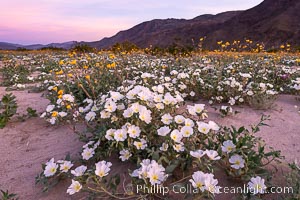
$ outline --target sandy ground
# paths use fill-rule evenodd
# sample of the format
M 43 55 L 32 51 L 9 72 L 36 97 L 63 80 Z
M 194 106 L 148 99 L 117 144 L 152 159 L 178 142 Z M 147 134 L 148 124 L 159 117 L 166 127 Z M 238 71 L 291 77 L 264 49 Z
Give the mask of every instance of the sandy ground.
M 80 199 L 76 195 L 71 197 L 66 194 L 66 190 L 70 182 L 65 182 L 49 192 L 45 194 L 41 192 L 41 186 L 35 186 L 35 176 L 41 172 L 41 164 L 53 157 L 57 160 L 65 157 L 69 151 L 72 155 L 77 155 L 82 145 L 77 139 L 77 137 L 69 128 L 62 126 L 51 126 L 41 118 L 33 118 L 22 122 L 15 121 L 8 124 L 4 129 L 0 129 L 0 161 L 1 165 L 0 170 L 0 189 L 6 190 L 7 189 L 11 192 L 18 194 L 21 200 L 30 200 L 34 199 L 49 200 L 57 200 Z M 241 125 L 256 124 L 259 120 L 262 113 L 270 115 L 272 120 L 267 122 L 271 127 L 263 127 L 261 132 L 257 133 L 266 141 L 268 145 L 272 146 L 276 149 L 281 150 L 289 163 L 295 159 L 300 160 L 300 125 L 299 121 L 300 117 L 298 111 L 294 106 L 300 107 L 300 102 L 295 100 L 295 96 L 281 95 L 277 100 L 274 108 L 268 111 L 254 110 L 246 106 L 234 108 L 242 113 L 233 116 L 222 118 L 213 110 L 209 108 L 209 114 L 210 118 L 223 125 Z M 19 107 L 18 113 L 25 113 L 26 108 L 29 106 L 41 113 L 49 102 L 41 96 L 41 93 L 27 93 L 27 91 L 14 91 L 15 96 L 16 94 Z M 118 164 L 118 169 L 113 169 L 113 173 L 118 173 L 127 166 Z M 5 93 L 4 88 L 0 88 L 0 96 Z M 217 198 L 215 199 L 230 199 L 228 198 Z

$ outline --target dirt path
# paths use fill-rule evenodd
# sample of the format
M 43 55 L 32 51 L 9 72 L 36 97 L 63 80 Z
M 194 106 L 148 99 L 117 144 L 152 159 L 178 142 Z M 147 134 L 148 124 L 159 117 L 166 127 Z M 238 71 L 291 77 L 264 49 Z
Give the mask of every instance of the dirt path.
M 71 130 L 66 127 L 60 126 L 51 126 L 41 118 L 34 118 L 21 122 L 12 122 L 5 128 L 0 130 L 0 188 L 18 194 L 21 200 L 30 200 L 34 199 L 49 200 L 57 200 L 78 199 L 78 196 L 71 197 L 66 194 L 66 190 L 70 182 L 63 183 L 58 187 L 46 194 L 43 194 L 40 187 L 35 186 L 34 181 L 35 176 L 41 172 L 41 164 L 53 157 L 57 160 L 63 158 L 69 152 L 73 155 L 77 154 L 81 148 L 82 143 L 78 142 L 77 137 Z M 295 100 L 295 96 L 283 95 L 278 98 L 276 108 L 263 113 L 270 115 L 272 119 L 268 123 L 271 127 L 263 127 L 261 132 L 257 135 L 263 137 L 268 145 L 272 146 L 276 149 L 281 150 L 283 154 L 289 162 L 295 159 L 300 160 L 300 147 L 298 144 L 300 141 L 300 116 L 297 109 L 294 106 L 300 107 L 300 102 Z M 243 125 L 254 124 L 259 121 L 262 111 L 254 110 L 248 107 L 245 106 L 241 107 L 235 107 L 242 113 L 230 117 L 222 118 L 213 110 L 209 108 L 209 114 L 210 118 L 223 125 Z M 27 93 L 27 91 L 15 91 L 13 92 L 17 97 L 20 114 L 25 113 L 26 108 L 29 106 L 41 113 L 49 102 L 37 93 Z M 4 92 L 4 88 L 0 88 L 0 97 Z M 119 164 L 119 169 L 125 167 Z

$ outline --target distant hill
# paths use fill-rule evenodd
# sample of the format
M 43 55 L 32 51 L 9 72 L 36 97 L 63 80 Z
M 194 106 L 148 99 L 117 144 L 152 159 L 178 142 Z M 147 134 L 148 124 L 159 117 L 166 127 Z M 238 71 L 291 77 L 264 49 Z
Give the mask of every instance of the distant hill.
M 18 48 L 23 46 L 21 45 L 15 44 L 3 42 L 0 42 L 0 49 L 11 50 L 17 49 Z
M 147 47 L 151 46 L 166 47 L 175 43 L 184 46 L 193 46 L 193 40 L 198 42 L 200 37 L 206 36 L 204 47 L 211 49 L 216 47 L 216 42 L 221 40 L 225 41 L 242 40 L 246 38 L 256 41 L 262 42 L 268 47 L 276 46 L 287 42 L 293 45 L 300 45 L 300 0 L 265 0 L 260 4 L 250 9 L 243 11 L 234 11 L 226 12 L 215 15 L 202 15 L 190 20 L 178 19 L 153 20 L 139 24 L 125 31 L 121 31 L 114 36 L 98 41 L 86 43 L 97 48 L 106 48 L 111 46 L 116 43 L 121 43 L 127 41 L 131 42 L 140 47 Z
M 22 48 L 32 50 L 46 48 L 51 47 L 67 49 L 70 49 L 76 45 L 78 43 L 75 41 L 69 41 L 71 42 L 57 43 L 52 43 L 45 45 L 40 44 L 26 45 L 13 44 L 4 42 L 0 42 L 0 49 L 9 50 L 15 50 L 19 48 Z

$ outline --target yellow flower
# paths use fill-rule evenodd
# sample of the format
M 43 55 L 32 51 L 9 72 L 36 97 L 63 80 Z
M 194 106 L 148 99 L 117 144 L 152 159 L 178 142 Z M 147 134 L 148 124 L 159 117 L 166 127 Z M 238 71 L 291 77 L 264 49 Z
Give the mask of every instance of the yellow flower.
M 112 63 L 107 65 L 108 70 L 109 69 L 114 68 L 116 67 L 116 63 L 114 62 Z
M 114 59 L 116 57 L 112 54 L 110 54 L 109 57 L 110 59 Z
M 62 97 L 62 95 L 60 95 L 59 94 L 58 99 L 61 99 Z
M 69 105 L 66 105 L 67 110 L 68 109 L 71 109 L 71 105 L 67 104 Z
M 68 77 L 72 77 L 74 76 L 70 73 L 66 75 L 68 75 Z
M 56 71 L 56 75 L 60 75 L 63 74 L 63 70 L 61 70 L 57 72 Z
M 64 94 L 63 93 L 63 90 L 59 90 L 57 94 L 60 95 Z
M 63 59 L 62 61 L 61 59 L 59 62 L 59 65 L 63 65 L 64 63 Z
M 162 66 L 163 70 L 164 69 L 168 67 L 165 65 Z
M 280 48 L 283 49 L 286 47 L 283 45 L 281 45 Z
M 57 111 L 53 111 L 52 113 L 52 117 L 57 117 L 58 113 Z
M 70 63 L 72 65 L 74 65 L 78 62 L 76 60 L 72 60 Z
M 88 69 L 88 66 L 85 65 L 83 68 L 86 69 Z
M 86 75 L 85 77 L 89 82 L 90 78 L 90 75 Z
M 57 91 L 58 88 L 56 86 L 52 88 L 52 90 Z

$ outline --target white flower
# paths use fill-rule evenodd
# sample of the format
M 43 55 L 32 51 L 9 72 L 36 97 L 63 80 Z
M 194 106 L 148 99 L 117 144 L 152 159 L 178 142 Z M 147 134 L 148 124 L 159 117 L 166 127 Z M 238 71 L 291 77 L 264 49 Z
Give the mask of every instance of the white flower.
M 232 165 L 230 166 L 235 169 L 239 169 L 244 168 L 245 161 L 242 157 L 242 156 L 236 154 L 232 156 L 231 156 L 229 160 L 229 161 Z
M 159 128 L 157 131 L 158 135 L 163 136 L 165 136 L 171 132 L 171 129 L 167 126 L 166 126 Z
M 220 160 L 221 158 L 218 154 L 218 152 L 214 150 L 206 150 L 205 152 L 207 156 L 208 156 L 210 160 Z
M 205 104 L 195 104 L 194 107 L 194 111 L 198 114 L 199 114 L 204 110 Z
M 53 158 L 48 162 L 47 161 L 46 166 L 44 171 L 44 175 L 47 177 L 53 176 L 57 171 L 58 165 L 55 163 Z
M 184 145 L 181 143 L 173 145 L 173 149 L 177 152 L 181 152 L 185 150 Z
M 113 140 L 114 138 L 114 134 L 116 130 L 114 129 L 110 129 L 106 131 L 106 132 L 105 138 L 108 140 Z
M 124 118 L 130 118 L 134 113 L 132 108 L 126 108 L 128 109 L 124 110 L 123 114 Z
M 56 121 L 56 117 L 51 117 L 49 120 L 49 122 L 53 125 L 54 125 Z
M 61 171 L 66 173 L 67 171 L 68 173 L 69 169 L 74 165 L 70 162 L 72 161 L 63 161 L 60 165 L 60 169 Z
M 185 122 L 185 117 L 184 117 L 181 115 L 177 115 L 177 117 L 176 115 L 174 119 L 177 124 L 181 124 Z
M 210 129 L 216 131 L 217 131 L 221 128 L 213 121 L 209 121 L 208 124 Z
M 190 137 L 193 133 L 193 128 L 192 128 L 188 126 L 185 126 L 181 128 L 181 133 L 183 137 Z
M 230 99 L 228 103 L 231 105 L 234 105 L 235 103 L 236 102 L 234 98 L 230 97 Z
M 120 151 L 120 155 L 119 158 L 123 161 L 125 161 L 129 159 L 132 155 L 129 150 L 126 150 L 124 149 Z
M 41 116 L 40 117 L 40 118 L 44 118 L 45 117 L 47 113 L 45 112 L 43 112 Z
M 144 108 L 140 110 L 139 113 L 139 119 L 140 119 L 148 124 L 151 123 L 152 118 L 151 115 L 151 111 L 146 109 L 147 108 Z
M 163 171 L 161 168 L 157 167 L 151 167 L 148 172 L 147 174 L 150 181 L 151 185 L 155 185 L 158 184 L 158 185 L 162 183 L 162 181 L 164 181 L 166 176 L 164 170 L 165 170 L 163 167 Z
M 64 94 L 62 97 L 63 100 L 73 103 L 74 101 L 74 97 L 72 95 L 68 94 Z
M 67 113 L 62 111 L 63 112 L 60 112 L 58 113 L 60 117 L 64 117 L 67 116 Z
M 72 184 L 68 187 L 67 192 L 69 195 L 72 195 L 78 192 L 82 189 L 82 185 L 77 181 L 72 180 Z
M 191 91 L 190 94 L 190 96 L 194 97 L 195 96 L 195 92 L 193 91 Z
M 249 184 L 248 182 L 248 186 L 251 191 L 251 193 L 256 194 L 261 193 L 259 194 L 264 194 L 266 189 L 267 188 L 265 184 L 265 180 L 260 177 L 261 176 L 251 177 Z
M 51 112 L 55 107 L 55 105 L 48 105 L 46 109 L 46 112 Z
M 195 107 L 190 105 L 187 105 L 187 109 L 189 113 L 189 114 L 193 115 L 197 115 L 195 109 Z
M 137 149 L 141 149 L 142 150 L 146 148 L 147 147 L 147 143 L 146 140 L 142 139 L 141 138 L 139 142 L 137 141 L 136 140 L 133 144 L 135 145 Z
M 118 92 L 116 92 L 110 91 L 111 98 L 115 101 L 122 100 L 120 99 L 124 98 L 124 95 L 123 95 Z
M 277 94 L 277 92 L 273 90 L 268 90 L 267 89 L 266 94 L 273 95 Z
M 130 137 L 132 138 L 136 138 L 140 136 L 141 131 L 139 127 L 134 125 L 130 125 L 128 128 L 127 132 L 128 132 Z
M 139 112 L 142 106 L 138 103 L 133 103 L 135 104 L 132 104 L 130 108 L 132 109 L 132 112 L 137 113 Z
M 190 151 L 190 155 L 194 157 L 199 159 L 205 155 L 207 153 L 205 151 L 201 150 L 197 150 L 195 151 Z
M 260 83 L 259 86 L 262 90 L 265 90 L 266 88 L 266 84 L 264 83 Z
M 161 121 L 165 124 L 168 125 L 172 122 L 173 118 L 170 114 L 165 114 L 161 117 Z
M 183 137 L 181 132 L 178 132 L 180 131 L 176 129 L 172 131 L 170 135 L 171 139 L 176 142 L 179 143 L 181 142 L 181 140 Z
M 125 140 L 127 137 L 127 133 L 126 129 L 119 129 L 115 131 L 114 135 L 114 139 L 119 142 L 120 141 L 125 141 Z
M 169 73 L 172 75 L 177 75 L 178 73 L 178 71 L 174 70 L 173 70 Z
M 87 113 L 85 117 L 86 122 L 87 121 L 91 121 L 95 119 L 96 113 L 92 111 L 88 113 Z
M 103 178 L 101 177 L 107 176 L 109 171 L 110 171 L 110 166 L 111 168 L 112 164 L 113 163 L 104 161 L 100 161 L 94 165 L 96 165 L 96 167 L 95 174 L 100 177 Z
M 163 110 L 164 108 L 164 104 L 162 103 L 159 103 L 155 104 L 155 107 L 159 110 Z
M 169 175 L 165 174 L 165 169 L 162 165 L 158 164 L 155 160 L 150 161 L 149 159 L 145 159 L 147 160 L 143 160 L 140 164 L 142 166 L 138 169 L 134 170 L 132 174 L 130 175 L 133 177 L 137 177 L 141 179 L 149 179 L 149 181 L 151 184 L 152 185 L 159 185 L 163 182 L 165 181 L 168 176 Z
M 206 134 L 210 131 L 210 125 L 204 122 L 197 122 L 199 132 Z
M 203 192 L 205 189 L 205 182 L 207 175 L 201 171 L 196 171 L 198 172 L 194 172 L 192 176 L 192 177 L 193 178 L 188 181 L 191 182 L 193 187 L 199 189 Z
M 174 103 L 176 101 L 174 97 L 169 93 L 166 93 L 164 97 L 163 102 L 166 106 L 167 105 Z
M 82 176 L 85 172 L 87 169 L 87 167 L 83 165 L 82 165 L 78 167 L 74 170 L 71 170 L 71 174 L 72 174 L 77 177 Z
M 206 174 L 205 187 L 206 190 L 211 193 L 220 193 L 220 188 L 218 185 L 217 187 L 218 181 L 217 179 L 214 179 L 214 175 L 212 174 Z
M 222 151 L 226 153 L 229 153 L 233 151 L 233 149 L 234 151 L 236 147 L 231 140 L 228 140 L 223 142 Z
M 156 94 L 153 99 L 155 101 L 153 102 L 160 103 L 162 102 L 162 95 L 160 95 Z
M 83 154 L 81 154 L 83 159 L 85 160 L 89 160 L 92 156 L 93 158 L 94 152 L 95 154 L 94 149 L 90 148 L 85 148 L 82 153 Z
M 116 111 L 117 107 L 116 103 L 113 101 L 107 101 L 104 106 L 104 107 L 106 111 L 111 113 L 115 111 Z
M 188 126 L 193 128 L 194 126 L 194 121 L 188 118 L 186 118 L 185 121 L 185 126 Z

